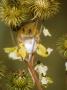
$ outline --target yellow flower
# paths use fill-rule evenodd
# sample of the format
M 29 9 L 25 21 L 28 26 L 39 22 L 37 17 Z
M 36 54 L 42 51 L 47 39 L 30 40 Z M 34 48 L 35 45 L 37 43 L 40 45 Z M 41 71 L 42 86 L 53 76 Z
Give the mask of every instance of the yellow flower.
M 18 46 L 19 47 L 6 48 L 4 48 L 5 53 L 8 53 L 8 56 L 13 59 L 19 58 L 21 58 L 25 59 L 25 58 L 27 54 L 26 49 L 25 49 L 23 44 L 20 43 Z M 15 58 L 15 57 L 16 57 L 17 58 Z
M 25 59 L 27 55 L 27 52 L 23 44 L 19 44 L 19 48 L 17 52 L 17 55 L 23 57 L 21 58 Z
M 37 54 L 38 54 L 43 57 L 47 57 L 48 55 L 47 49 L 41 44 L 37 44 L 37 51 L 36 49 Z
M 17 47 L 13 47 L 11 48 L 4 48 L 5 53 L 9 53 L 14 51 L 18 48 Z

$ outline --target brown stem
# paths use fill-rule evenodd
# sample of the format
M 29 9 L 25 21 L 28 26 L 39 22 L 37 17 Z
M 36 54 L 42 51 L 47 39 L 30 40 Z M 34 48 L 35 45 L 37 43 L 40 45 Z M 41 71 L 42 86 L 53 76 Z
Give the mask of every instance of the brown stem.
M 38 90 L 42 90 L 42 88 L 40 84 L 40 81 L 38 79 L 35 71 L 32 64 L 30 64 L 32 63 L 27 61 L 27 64 L 30 71 L 34 80 L 36 85 L 38 89 Z M 34 56 L 32 56 L 31 59 L 32 61 L 34 58 Z

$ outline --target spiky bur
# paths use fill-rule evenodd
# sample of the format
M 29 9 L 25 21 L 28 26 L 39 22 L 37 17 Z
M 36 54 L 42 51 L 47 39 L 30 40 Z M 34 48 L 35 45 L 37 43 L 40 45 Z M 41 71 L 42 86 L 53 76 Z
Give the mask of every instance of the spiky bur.
M 18 73 L 13 73 L 11 74 L 10 74 L 9 78 L 10 82 L 8 83 L 11 85 L 7 85 L 11 88 L 14 88 L 14 90 L 17 89 L 22 90 L 20 89 L 25 90 L 31 90 L 33 87 L 34 86 L 31 76 L 27 73 L 22 74 Z
M 42 20 L 43 20 L 55 15 L 58 11 L 59 13 L 59 5 L 60 3 L 58 1 L 54 0 L 34 0 L 34 2 L 31 6 L 30 9 L 31 11 L 34 15 L 34 17 L 38 18 Z
M 8 26 L 17 26 L 21 24 L 21 23 L 29 18 L 28 9 L 28 8 L 22 0 L 7 0 L 2 0 L 0 4 L 0 16 L 1 20 L 5 22 Z M 21 1 L 23 2 L 21 3 L 20 1 Z
M 63 36 L 59 38 L 56 45 L 57 45 L 57 48 L 60 53 L 61 54 L 65 57 L 67 57 L 67 35 L 63 35 Z

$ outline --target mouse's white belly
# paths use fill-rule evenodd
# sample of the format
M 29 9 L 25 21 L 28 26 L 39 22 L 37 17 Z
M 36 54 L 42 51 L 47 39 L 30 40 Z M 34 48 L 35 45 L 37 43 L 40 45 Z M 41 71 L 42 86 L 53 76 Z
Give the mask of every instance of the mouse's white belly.
M 30 39 L 24 41 L 24 45 L 28 53 L 35 52 L 37 47 L 36 46 L 36 42 L 34 38 Z

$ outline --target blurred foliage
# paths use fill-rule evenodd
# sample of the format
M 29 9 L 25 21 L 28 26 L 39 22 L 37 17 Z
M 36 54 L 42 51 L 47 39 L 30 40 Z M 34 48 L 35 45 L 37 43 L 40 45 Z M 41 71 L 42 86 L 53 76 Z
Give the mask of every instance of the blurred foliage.
M 61 54 L 65 57 L 67 57 L 67 35 L 63 35 L 63 36 L 59 38 L 56 45 L 57 45 L 57 48 L 60 54 Z
M 0 61 L 0 78 L 1 80 L 4 76 L 5 77 L 6 70 L 6 66 L 4 65 L 2 61 Z

